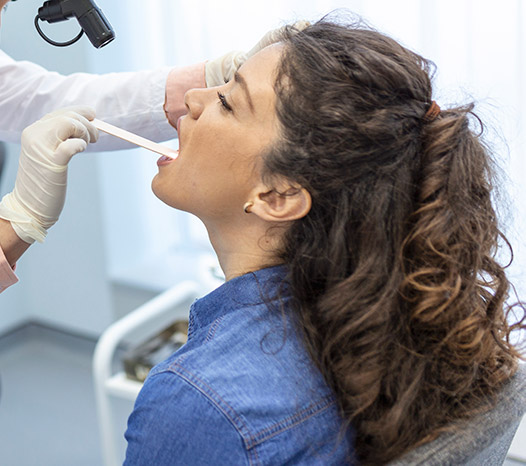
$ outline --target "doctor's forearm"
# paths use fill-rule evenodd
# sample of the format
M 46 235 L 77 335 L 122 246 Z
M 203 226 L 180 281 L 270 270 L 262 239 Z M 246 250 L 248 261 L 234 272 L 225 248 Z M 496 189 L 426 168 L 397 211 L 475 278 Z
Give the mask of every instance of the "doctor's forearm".
M 183 94 L 189 89 L 196 87 L 204 87 L 204 64 L 172 69 L 168 67 L 155 70 L 98 75 L 82 73 L 65 76 L 47 70 L 33 63 L 25 62 L 17 62 L 0 50 L 0 140 L 18 143 L 23 129 L 51 111 L 60 107 L 86 104 L 95 108 L 98 118 L 157 142 L 168 140 L 176 137 L 176 132 L 167 119 L 163 106 L 167 102 L 169 112 L 176 107 L 175 113 L 184 111 Z M 133 146 L 111 136 L 101 134 L 99 142 L 88 147 L 88 151 L 100 151 L 124 149 Z
M 24 252 L 28 249 L 30 245 L 19 238 L 13 229 L 10 222 L 0 218 L 0 245 L 10 266 L 13 267 Z
M 23 129 L 39 119 L 45 114 L 62 107 L 85 104 L 95 108 L 98 118 L 158 142 L 175 137 L 175 132 L 166 119 L 163 109 L 166 81 L 170 68 L 156 70 L 98 75 L 81 73 L 65 76 L 48 71 L 32 63 L 18 62 L 3 65 L 0 59 L 0 140 L 18 143 Z M 95 151 L 118 150 L 132 146 L 112 136 L 102 135 L 98 144 L 90 146 L 88 150 Z

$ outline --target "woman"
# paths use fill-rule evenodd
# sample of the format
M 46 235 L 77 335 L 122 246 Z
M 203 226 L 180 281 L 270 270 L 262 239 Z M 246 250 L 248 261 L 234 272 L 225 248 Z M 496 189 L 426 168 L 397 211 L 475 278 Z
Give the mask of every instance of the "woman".
M 129 420 L 127 464 L 384 464 L 447 430 L 450 423 L 490 407 L 493 396 L 514 373 L 519 355 L 508 339 L 512 328 L 524 328 L 522 321 L 510 328 L 504 311 L 509 285 L 502 266 L 493 258 L 501 235 L 491 201 L 493 171 L 491 157 L 477 134 L 470 127 L 473 105 L 441 111 L 432 98 L 429 62 L 375 31 L 359 26 L 344 27 L 324 20 L 295 35 L 285 33 L 282 43 L 267 48 L 242 65 L 234 81 L 215 89 L 193 90 L 186 93 L 187 116 L 179 121 L 180 154 L 175 160 L 159 159 L 159 172 L 151 184 L 156 195 L 168 205 L 193 213 L 204 222 L 228 282 L 192 306 L 188 344 L 151 371 Z

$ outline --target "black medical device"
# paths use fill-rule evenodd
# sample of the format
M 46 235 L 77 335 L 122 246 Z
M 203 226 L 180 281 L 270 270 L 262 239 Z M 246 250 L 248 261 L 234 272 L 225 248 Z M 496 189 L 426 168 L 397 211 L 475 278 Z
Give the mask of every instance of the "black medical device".
M 36 29 L 42 38 L 47 42 L 55 46 L 63 47 L 68 46 L 78 41 L 82 36 L 85 33 L 95 48 L 100 48 L 106 45 L 116 37 L 111 25 L 97 6 L 93 0 L 48 0 L 39 9 L 34 21 Z M 40 28 L 39 21 L 45 21 L 49 23 L 54 23 L 64 21 L 73 17 L 77 19 L 81 27 L 81 32 L 72 40 L 65 42 L 56 42 L 47 37 Z

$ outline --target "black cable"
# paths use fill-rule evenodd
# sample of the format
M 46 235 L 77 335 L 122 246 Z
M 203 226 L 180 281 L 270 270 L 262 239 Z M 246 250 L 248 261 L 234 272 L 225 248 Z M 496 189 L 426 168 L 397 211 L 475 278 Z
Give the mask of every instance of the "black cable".
M 59 47 L 65 47 L 71 45 L 75 43 L 82 37 L 84 33 L 84 31 L 82 28 L 80 32 L 76 37 L 69 41 L 61 43 L 48 38 L 41 29 L 39 25 L 39 21 L 40 17 L 41 16 L 37 15 L 34 22 L 37 31 L 42 38 L 47 42 L 52 45 Z

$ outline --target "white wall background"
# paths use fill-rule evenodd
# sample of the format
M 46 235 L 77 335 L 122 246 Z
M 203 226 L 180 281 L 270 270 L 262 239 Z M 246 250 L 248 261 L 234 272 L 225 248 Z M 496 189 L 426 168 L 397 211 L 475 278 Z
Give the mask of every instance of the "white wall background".
M 516 257 L 511 273 L 518 290 L 525 297 L 526 243 L 522 232 L 526 226 L 526 184 L 525 123 L 522 108 L 526 106 L 526 8 L 522 0 L 356 0 L 341 1 L 331 0 L 224 0 L 220 2 L 209 0 L 98 0 L 99 4 L 116 30 L 117 39 L 102 50 L 95 50 L 85 39 L 70 48 L 60 49 L 49 46 L 38 37 L 31 23 L 41 0 L 26 0 L 10 5 L 2 27 L 1 47 L 18 59 L 28 59 L 64 73 L 76 71 L 107 72 L 189 64 L 218 56 L 232 49 L 248 50 L 269 29 L 297 19 L 314 20 L 337 8 L 346 8 L 362 16 L 378 29 L 388 33 L 437 64 L 436 99 L 442 107 L 472 100 L 479 102 L 479 112 L 491 128 L 488 132 L 507 175 L 505 187 L 513 204 L 506 215 L 506 230 L 514 246 Z M 111 281 L 123 280 L 161 289 L 184 275 L 177 265 L 177 257 L 208 250 L 207 240 L 202 227 L 187 215 L 175 212 L 160 203 L 150 191 L 150 181 L 156 171 L 155 156 L 140 150 L 77 157 L 72 166 L 67 204 L 60 222 L 52 230 L 45 244 L 33 246 L 20 262 L 18 269 L 21 282 L 0 296 L 0 333 L 25 319 L 36 318 L 68 329 L 96 335 L 115 318 L 111 295 Z M 11 148 L 10 164 L 0 187 L 2 194 L 12 189 L 16 168 L 17 146 Z M 76 32 L 77 24 L 51 25 L 45 29 L 56 38 L 68 38 Z

